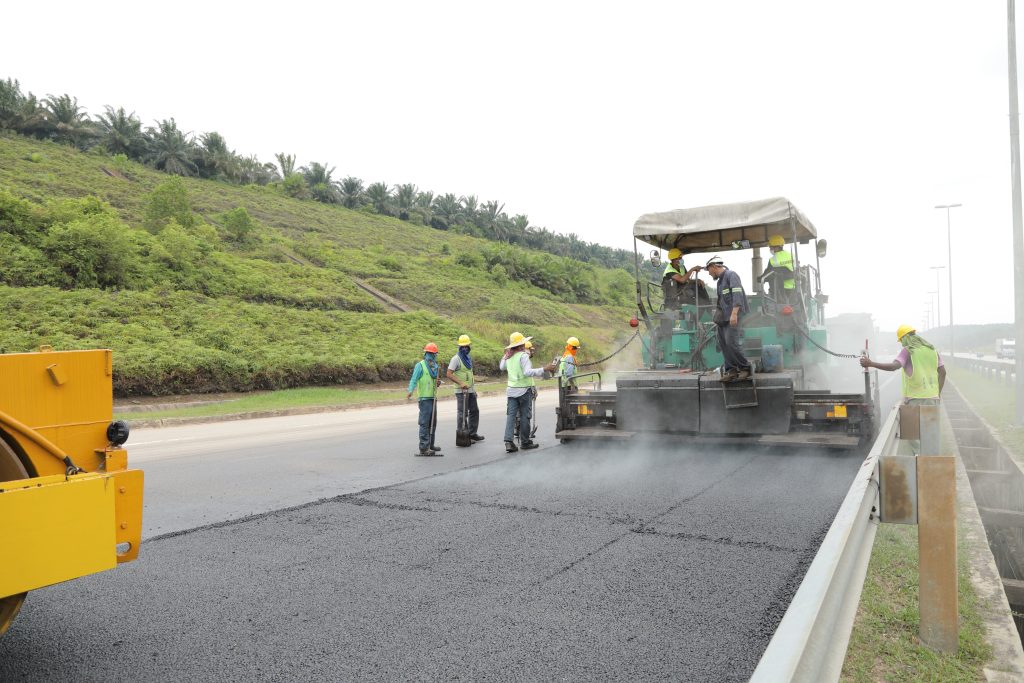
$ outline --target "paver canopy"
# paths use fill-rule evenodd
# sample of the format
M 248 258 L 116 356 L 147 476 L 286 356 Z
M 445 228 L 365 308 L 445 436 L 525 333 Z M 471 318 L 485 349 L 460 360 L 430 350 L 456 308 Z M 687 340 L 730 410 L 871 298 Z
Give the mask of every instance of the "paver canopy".
M 642 215 L 634 224 L 633 235 L 638 239 L 663 249 L 680 248 L 684 253 L 711 252 L 734 248 L 732 244 L 747 240 L 750 247 L 766 247 L 770 236 L 777 234 L 782 235 L 787 243 L 798 242 L 803 244 L 816 237 L 816 228 L 787 198 L 778 197 L 767 199 L 684 209 Z

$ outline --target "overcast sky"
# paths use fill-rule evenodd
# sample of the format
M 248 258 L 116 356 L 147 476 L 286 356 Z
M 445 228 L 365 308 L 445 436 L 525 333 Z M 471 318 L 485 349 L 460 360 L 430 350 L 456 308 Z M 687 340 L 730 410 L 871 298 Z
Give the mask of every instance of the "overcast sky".
M 503 201 L 509 213 L 527 213 L 533 224 L 613 246 L 632 248 L 632 223 L 642 213 L 783 195 L 800 207 L 831 245 L 822 267 L 830 314 L 869 310 L 884 330 L 906 321 L 919 326 L 936 276 L 929 266 L 947 264 L 946 215 L 935 204 L 962 203 L 953 213 L 954 320 L 959 323 L 1011 322 L 1013 297 L 1005 2 L 746 2 L 712 3 L 481 2 L 231 3 L 182 1 L 172 3 L 107 2 L 89 3 L 7 4 L 0 60 L 4 72 L 38 95 L 71 93 L 95 116 L 107 104 L 134 110 L 145 121 L 174 116 L 185 131 L 221 131 L 234 149 L 271 161 L 275 152 L 294 153 L 301 163 L 325 161 L 345 175 Z M 942 321 L 948 323 L 948 286 L 941 270 Z M 749 266 L 736 268 L 749 280 Z

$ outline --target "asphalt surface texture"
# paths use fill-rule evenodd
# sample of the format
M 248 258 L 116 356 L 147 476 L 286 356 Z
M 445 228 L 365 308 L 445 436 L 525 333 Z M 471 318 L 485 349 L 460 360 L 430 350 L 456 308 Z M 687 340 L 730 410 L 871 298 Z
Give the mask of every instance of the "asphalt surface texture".
M 340 413 L 336 423 L 301 427 L 302 416 L 226 426 L 197 424 L 188 431 L 150 430 L 133 435 L 132 463 L 147 470 L 147 529 L 139 560 L 116 569 L 33 592 L 0 647 L 0 681 L 613 680 L 739 681 L 748 679 L 800 582 L 862 460 L 857 455 L 687 447 L 685 438 L 618 447 L 556 446 L 551 433 L 553 396 L 541 397 L 541 450 L 505 456 L 500 440 L 501 398 L 482 401 L 485 441 L 468 449 L 454 449 L 454 404 L 441 404 L 444 458 L 414 458 L 415 406 L 408 407 L 397 424 L 386 408 Z

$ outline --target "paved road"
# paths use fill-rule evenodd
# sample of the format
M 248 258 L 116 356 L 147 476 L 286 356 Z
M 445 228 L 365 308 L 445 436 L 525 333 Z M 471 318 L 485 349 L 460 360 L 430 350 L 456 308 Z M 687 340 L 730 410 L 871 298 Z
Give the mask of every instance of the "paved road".
M 500 402 L 485 402 L 484 444 L 435 459 L 412 458 L 412 409 L 403 407 L 137 433 L 131 457 L 147 471 L 147 536 L 140 561 L 106 573 L 34 592 L 0 648 L 0 680 L 181 680 L 608 679 L 745 680 L 753 670 L 860 463 L 860 459 L 826 454 L 691 450 L 682 438 L 623 451 L 557 446 L 507 458 L 500 449 Z

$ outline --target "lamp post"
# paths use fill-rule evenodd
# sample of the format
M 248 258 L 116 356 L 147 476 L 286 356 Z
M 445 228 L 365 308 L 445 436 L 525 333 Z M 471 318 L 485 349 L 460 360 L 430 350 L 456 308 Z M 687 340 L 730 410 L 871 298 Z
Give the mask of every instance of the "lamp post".
M 1009 112 L 1010 136 L 1011 173 L 1012 230 L 1014 261 L 1014 283 L 1015 339 L 1024 339 L 1024 237 L 1022 231 L 1021 182 L 1019 138 L 1019 117 L 1017 83 L 1017 67 L 1015 17 L 1015 0 L 1007 0 Z M 1015 353 L 1015 416 L 1017 425 L 1024 425 L 1024 356 Z
M 963 206 L 958 204 L 936 205 L 935 209 L 945 209 L 947 214 L 947 250 L 949 285 L 949 314 L 950 336 L 950 352 L 955 354 L 953 322 L 953 299 L 952 278 L 951 255 L 951 226 L 950 209 Z
M 946 268 L 946 266 L 931 266 L 930 268 L 936 272 L 936 299 L 937 321 L 937 327 L 941 329 L 941 294 L 940 275 L 939 271 Z

